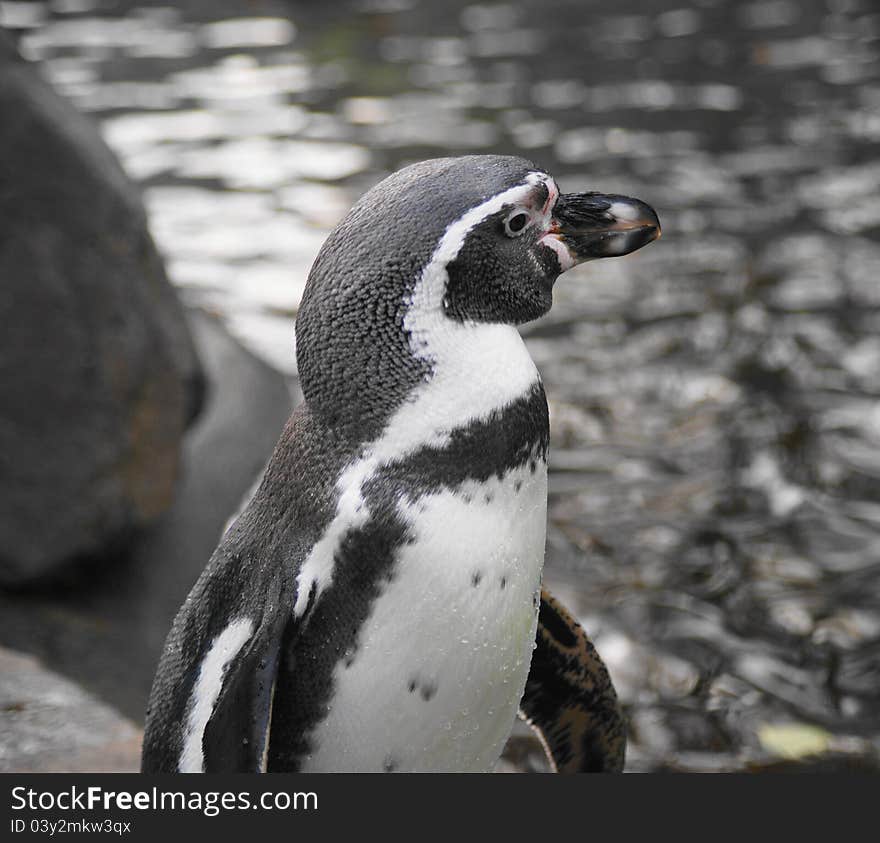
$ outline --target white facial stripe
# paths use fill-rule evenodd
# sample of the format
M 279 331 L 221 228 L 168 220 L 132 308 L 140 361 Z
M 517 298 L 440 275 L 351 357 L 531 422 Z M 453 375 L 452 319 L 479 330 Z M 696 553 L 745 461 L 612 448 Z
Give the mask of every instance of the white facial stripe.
M 500 324 L 459 322 L 448 318 L 442 307 L 448 281 L 447 265 L 457 257 L 471 229 L 507 205 L 527 202 L 537 184 L 546 183 L 550 176 L 542 173 L 529 173 L 524 183 L 502 192 L 468 211 L 447 228 L 413 290 L 404 322 L 413 355 L 431 364 L 431 376 L 414 390 L 389 421 L 380 437 L 342 474 L 336 486 L 340 495 L 335 516 L 319 542 L 312 548 L 297 577 L 298 593 L 293 614 L 299 618 L 308 604 L 311 587 L 316 583 L 318 596 L 332 582 L 335 552 L 345 531 L 365 523 L 370 515 L 362 494 L 362 486 L 384 464 L 426 446 L 441 447 L 447 443 L 452 429 L 486 417 L 526 394 L 539 380 L 538 372 L 514 326 Z
M 179 762 L 179 772 L 204 772 L 204 761 L 202 743 L 204 732 L 221 691 L 224 674 L 228 666 L 251 636 L 254 623 L 248 618 L 241 618 L 232 622 L 215 638 L 203 660 L 192 692 L 182 751 Z
M 414 310 L 433 311 L 440 308 L 448 279 L 446 268 L 449 263 L 455 259 L 463 246 L 469 232 L 486 218 L 499 211 L 507 205 L 515 205 L 526 201 L 533 192 L 535 185 L 544 182 L 543 174 L 531 173 L 527 176 L 525 184 L 521 184 L 502 192 L 470 210 L 448 227 L 418 282 L 411 298 L 410 313 Z M 417 355 L 423 357 L 418 348 L 413 348 Z

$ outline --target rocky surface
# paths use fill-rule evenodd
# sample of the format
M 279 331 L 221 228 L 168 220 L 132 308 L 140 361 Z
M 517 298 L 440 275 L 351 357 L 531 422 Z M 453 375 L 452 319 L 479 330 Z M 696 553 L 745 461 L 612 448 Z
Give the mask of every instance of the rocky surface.
M 133 772 L 139 769 L 141 734 L 139 729 L 106 704 L 84 691 L 75 683 L 47 669 L 32 657 L 21 655 L 0 647 L 0 772 L 40 773 L 55 772 Z
M 153 522 L 171 503 L 178 474 L 181 436 L 201 402 L 201 372 L 181 309 L 149 234 L 139 195 L 90 121 L 57 95 L 0 32 L 0 295 L 0 383 L 4 384 L 0 419 L 0 584 L 18 585 L 42 579 L 72 559 L 106 553 L 131 532 Z

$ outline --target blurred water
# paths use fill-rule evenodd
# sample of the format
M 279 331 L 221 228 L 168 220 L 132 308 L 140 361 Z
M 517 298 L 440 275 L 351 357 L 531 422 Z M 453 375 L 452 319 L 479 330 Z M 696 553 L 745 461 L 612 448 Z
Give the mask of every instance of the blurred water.
M 524 330 L 550 396 L 553 432 L 548 582 L 584 621 L 611 668 L 631 719 L 630 769 L 742 769 L 798 753 L 798 734 L 847 763 L 877 758 L 880 745 L 880 12 L 873 0 L 726 2 L 532 0 L 515 4 L 381 0 L 327 4 L 272 1 L 189 0 L 169 6 L 107 0 L 1 1 L 0 20 L 20 32 L 22 49 L 69 98 L 100 119 L 106 138 L 144 189 L 154 233 L 187 300 L 219 313 L 247 344 L 287 372 L 294 372 L 293 319 L 311 261 L 327 232 L 365 188 L 404 163 L 436 155 L 488 151 L 524 154 L 554 172 L 565 190 L 599 189 L 639 196 L 658 208 L 664 239 L 632 257 L 580 267 L 559 281 L 553 313 Z

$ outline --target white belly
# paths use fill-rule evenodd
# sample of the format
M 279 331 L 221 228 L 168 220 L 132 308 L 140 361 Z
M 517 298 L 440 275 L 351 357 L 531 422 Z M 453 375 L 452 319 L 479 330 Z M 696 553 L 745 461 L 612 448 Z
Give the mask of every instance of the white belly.
M 433 494 L 404 505 L 415 541 L 402 548 L 393 575 L 359 634 L 355 661 L 336 665 L 331 710 L 310 735 L 314 751 L 303 763 L 302 771 L 486 771 L 494 767 L 512 727 L 528 674 L 536 630 L 538 602 L 545 544 L 547 484 L 546 465 L 539 460 L 534 474 L 528 465 L 485 483 Z

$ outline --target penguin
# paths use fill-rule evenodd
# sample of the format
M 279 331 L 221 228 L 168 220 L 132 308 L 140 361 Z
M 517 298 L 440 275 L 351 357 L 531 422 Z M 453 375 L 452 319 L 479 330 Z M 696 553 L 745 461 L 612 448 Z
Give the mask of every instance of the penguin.
M 596 193 L 561 194 L 553 177 L 531 161 L 512 156 L 468 156 L 424 161 L 401 169 L 365 193 L 327 238 L 312 266 L 296 322 L 297 358 L 304 398 L 282 433 L 257 491 L 227 531 L 173 622 L 155 677 L 146 715 L 142 762 L 143 772 L 492 771 L 519 714 L 537 730 L 555 771 L 622 770 L 625 750 L 624 722 L 609 674 L 582 628 L 541 585 L 547 512 L 548 406 L 539 374 L 516 327 L 548 312 L 557 276 L 583 261 L 629 254 L 660 236 L 657 214 L 639 199 Z

